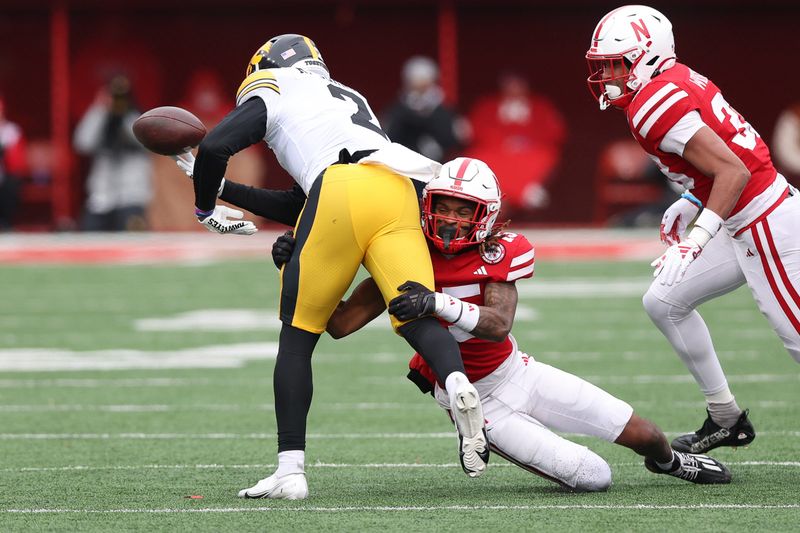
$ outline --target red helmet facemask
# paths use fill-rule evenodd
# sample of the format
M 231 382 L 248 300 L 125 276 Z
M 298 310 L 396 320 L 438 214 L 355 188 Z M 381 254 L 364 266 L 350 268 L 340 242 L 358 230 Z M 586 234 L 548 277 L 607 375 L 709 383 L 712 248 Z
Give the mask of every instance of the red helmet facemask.
M 487 206 L 485 202 L 470 196 L 453 194 L 442 194 L 434 192 L 425 196 L 423 203 L 423 229 L 426 236 L 438 250 L 448 254 L 455 254 L 480 243 L 483 239 L 478 239 L 478 233 L 487 229 Z M 472 217 L 468 219 L 443 215 L 434 212 L 437 200 L 442 197 L 451 197 L 466 200 L 475 203 L 475 210 Z M 465 228 L 469 228 L 464 236 L 459 236 Z
M 601 109 L 606 109 L 610 105 L 622 109 L 628 106 L 636 92 L 629 87 L 627 83 L 631 72 L 641 58 L 637 59 L 632 65 L 622 54 L 610 56 L 602 56 L 592 55 L 590 51 L 586 56 L 589 72 L 587 83 L 590 91 L 593 96 L 600 104 Z M 612 99 L 608 94 L 609 86 L 619 89 L 620 94 Z M 617 87 L 617 82 L 622 88 Z

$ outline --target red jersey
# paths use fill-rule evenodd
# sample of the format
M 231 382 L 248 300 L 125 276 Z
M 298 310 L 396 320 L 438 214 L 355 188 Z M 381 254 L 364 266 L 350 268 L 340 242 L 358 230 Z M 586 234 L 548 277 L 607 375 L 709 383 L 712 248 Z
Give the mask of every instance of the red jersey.
M 632 134 L 668 178 L 690 190 L 705 204 L 708 199 L 714 181 L 677 154 L 662 151 L 659 147 L 665 136 L 674 125 L 689 112 L 694 110 L 698 112 L 704 124 L 713 130 L 739 158 L 751 173 L 751 178 L 745 187 L 730 215 L 736 215 L 774 182 L 777 174 L 770 157 L 769 150 L 757 132 L 747 123 L 743 117 L 726 102 L 717 86 L 705 77 L 679 63 L 658 76 L 640 90 L 626 109 L 626 115 Z M 744 218 L 751 219 L 761 213 L 754 213 Z
M 485 306 L 484 297 L 487 283 L 509 282 L 532 277 L 534 272 L 534 249 L 531 243 L 522 235 L 507 232 L 500 235 L 495 245 L 482 252 L 478 246 L 453 256 L 444 255 L 434 247 L 430 247 L 434 274 L 436 291 L 441 292 L 480 306 Z M 462 357 L 469 380 L 474 382 L 490 374 L 505 361 L 514 349 L 515 344 L 509 336 L 499 342 L 480 339 L 454 326 L 449 326 L 450 331 L 459 343 Z M 415 354 L 409 365 L 412 370 L 418 370 L 432 385 L 436 381 L 433 373 L 419 354 Z

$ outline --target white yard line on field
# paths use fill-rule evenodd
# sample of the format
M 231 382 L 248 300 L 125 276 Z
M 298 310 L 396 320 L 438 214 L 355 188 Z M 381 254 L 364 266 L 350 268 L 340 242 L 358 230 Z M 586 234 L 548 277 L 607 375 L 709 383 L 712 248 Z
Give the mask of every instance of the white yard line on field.
M 1 468 L 0 472 L 50 472 L 115 471 L 163 470 L 230 470 L 270 469 L 275 468 L 277 464 L 234 464 L 230 465 L 212 464 L 184 464 L 170 465 L 147 464 L 143 465 L 112 465 L 106 466 L 72 465 L 56 467 L 33 467 Z M 398 469 L 439 469 L 460 468 L 460 464 L 452 463 L 379 463 L 353 464 L 345 463 L 326 463 L 318 462 L 305 465 L 310 469 Z M 800 467 L 800 461 L 748 461 L 734 462 L 726 461 L 726 465 L 736 467 L 747 467 L 751 466 L 766 467 Z M 610 466 L 617 468 L 624 467 L 643 468 L 642 462 L 627 462 L 625 463 L 611 463 Z M 494 462 L 491 468 L 517 468 L 513 464 L 505 462 Z
M 70 370 L 110 370 L 200 368 L 238 368 L 253 360 L 270 360 L 276 358 L 278 346 L 276 342 L 202 346 L 172 350 L 151 351 L 128 349 L 113 349 L 82 351 L 46 348 L 24 348 L 0 350 L 0 371 L 47 371 Z
M 637 385 L 688 383 L 694 383 L 694 377 L 688 374 L 668 375 L 596 376 L 586 375 L 581 378 L 596 384 Z M 734 383 L 743 383 L 800 382 L 800 373 L 795 374 L 758 374 L 728 375 L 728 381 Z M 373 385 L 405 384 L 406 380 L 400 376 L 395 377 L 379 376 L 365 376 L 357 379 L 361 383 Z
M 222 412 L 239 411 L 274 411 L 274 404 L 189 404 L 185 405 L 169 404 L 123 404 L 119 405 L 45 404 L 22 404 L 4 405 L 0 404 L 0 413 L 60 412 L 96 412 L 129 413 L 173 412 L 198 411 L 218 411 Z M 355 403 L 322 403 L 314 409 L 320 410 L 349 411 L 349 410 L 364 411 L 397 410 L 435 410 L 436 406 L 431 403 L 427 404 L 357 402 Z
M 273 511 L 278 512 L 300 512 L 323 513 L 352 512 L 379 512 L 383 511 L 400 512 L 463 511 L 488 511 L 587 510 L 632 510 L 636 511 L 649 510 L 760 510 L 799 509 L 800 504 L 695 504 L 673 505 L 640 504 L 630 505 L 602 505 L 580 504 L 545 505 L 469 505 L 415 506 L 353 506 L 331 507 L 252 507 L 188 508 L 134 509 L 48 509 L 44 508 L 26 509 L 10 509 L 0 510 L 2 514 L 120 514 L 143 513 L 151 514 L 174 513 L 237 513 Z
M 248 440 L 275 439 L 274 433 L 0 433 L 0 440 L 159 440 L 178 440 L 182 439 L 203 440 Z M 308 434 L 307 439 L 320 440 L 334 439 L 343 440 L 380 439 L 450 439 L 456 436 L 456 432 L 432 432 L 430 433 L 352 433 Z M 758 437 L 800 437 L 800 431 L 758 431 Z M 676 436 L 684 434 L 683 432 L 663 432 L 668 436 Z M 563 434 L 570 437 L 586 437 L 583 435 Z
M 10 378 L 0 379 L 0 389 L 55 388 L 121 388 L 212 386 L 272 386 L 272 377 L 256 378 L 173 378 L 163 377 L 161 378 L 58 378 L 52 379 Z M 598 384 L 621 384 L 694 383 L 693 377 L 687 373 L 676 375 L 593 376 L 582 376 L 583 378 Z M 754 374 L 728 375 L 728 382 L 736 383 L 800 382 L 800 373 L 792 374 Z M 401 375 L 395 377 L 377 376 L 369 376 L 357 378 L 360 383 L 377 385 L 398 384 L 407 385 L 407 379 Z

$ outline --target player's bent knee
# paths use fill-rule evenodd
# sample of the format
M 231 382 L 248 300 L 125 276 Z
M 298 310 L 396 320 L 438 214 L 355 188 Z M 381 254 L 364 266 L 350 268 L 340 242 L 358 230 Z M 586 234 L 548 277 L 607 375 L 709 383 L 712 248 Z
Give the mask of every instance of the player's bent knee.
M 786 343 L 785 347 L 789 353 L 797 363 L 800 363 L 800 343 L 794 342 L 792 343 Z
M 661 300 L 649 290 L 644 295 L 642 299 L 643 306 L 648 315 L 654 320 L 658 318 L 666 317 L 669 307 L 666 303 Z
M 608 490 L 612 483 L 612 474 L 611 469 L 607 462 L 595 453 L 587 449 L 587 453 L 577 473 L 574 490 L 581 492 L 602 492 Z

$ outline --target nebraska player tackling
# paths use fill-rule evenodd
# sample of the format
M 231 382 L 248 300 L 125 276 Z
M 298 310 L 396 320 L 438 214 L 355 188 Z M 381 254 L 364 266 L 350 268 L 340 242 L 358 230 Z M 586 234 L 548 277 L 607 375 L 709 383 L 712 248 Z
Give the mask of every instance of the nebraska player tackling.
M 480 393 L 491 450 L 523 468 L 576 491 L 602 491 L 612 483 L 609 464 L 589 449 L 558 436 L 554 431 L 586 434 L 623 445 L 645 457 L 645 465 L 652 472 L 671 475 L 695 483 L 728 483 L 732 477 L 724 465 L 707 456 L 673 452 L 658 426 L 634 414 L 631 406 L 578 377 L 539 362 L 519 350 L 510 333 L 517 307 L 516 282 L 534 274 L 534 248 L 524 236 L 502 231 L 495 223 L 500 207 L 501 193 L 495 176 L 483 162 L 465 157 L 444 164 L 439 175 L 424 188 L 423 226 L 432 256 L 436 293 L 411 280 L 398 288 L 404 293 L 389 302 L 388 312 L 403 321 L 433 314 L 448 326 L 459 344 L 467 375 Z M 382 313 L 387 307 L 371 277 L 360 284 L 347 301 L 341 303 L 328 323 L 328 332 L 337 339 L 358 329 Z M 409 377 L 425 392 L 432 392 L 442 408 L 451 411 L 447 392 L 418 353 L 411 359 Z M 277 265 L 291 255 L 291 238 L 281 237 L 272 252 Z
M 725 99 L 713 81 L 676 61 L 671 23 L 663 14 L 647 6 L 631 5 L 612 10 L 597 24 L 586 57 L 590 68 L 589 87 L 603 109 L 612 106 L 624 110 L 632 134 L 668 178 L 688 189 L 662 218 L 661 239 L 670 247 L 653 263 L 655 280 L 643 298 L 645 309 L 693 374 L 707 400 L 709 417 L 698 431 L 677 438 L 672 444 L 675 449 L 700 453 L 721 446 L 747 445 L 756 437 L 747 412 L 738 407 L 716 355 L 708 329 L 695 308 L 703 302 L 729 292 L 747 282 L 758 305 L 794 359 L 800 362 L 800 251 L 800 195 L 773 167 L 768 148 L 759 135 Z M 685 236 L 685 229 L 695 217 L 693 229 Z

